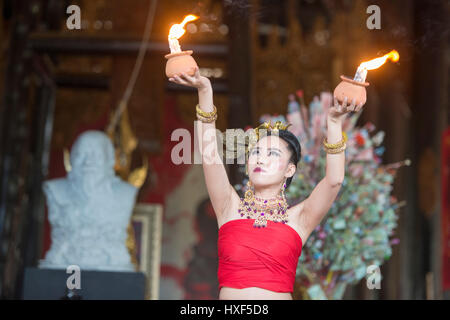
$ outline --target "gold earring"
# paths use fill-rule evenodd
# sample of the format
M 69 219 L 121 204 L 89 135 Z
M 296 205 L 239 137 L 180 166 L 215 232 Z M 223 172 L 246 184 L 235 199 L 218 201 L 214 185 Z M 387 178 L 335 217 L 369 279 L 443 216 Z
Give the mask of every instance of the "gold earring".
M 252 189 L 252 185 L 250 181 L 251 180 L 248 180 L 247 185 L 247 191 L 245 193 L 245 198 L 248 202 L 249 201 L 254 198 L 254 193 Z
M 284 192 L 286 188 L 286 183 L 287 179 L 285 179 L 285 180 L 282 187 L 282 197 L 284 200 L 285 201 L 286 201 L 285 194 Z

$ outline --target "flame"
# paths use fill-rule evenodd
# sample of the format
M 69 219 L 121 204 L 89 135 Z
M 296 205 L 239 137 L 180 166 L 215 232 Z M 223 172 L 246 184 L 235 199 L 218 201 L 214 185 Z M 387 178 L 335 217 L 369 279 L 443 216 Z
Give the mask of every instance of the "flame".
M 169 39 L 178 39 L 183 36 L 186 31 L 184 28 L 185 24 L 187 24 L 187 23 L 198 19 L 198 17 L 194 15 L 188 15 L 186 16 L 185 16 L 181 24 L 175 24 L 170 28 L 169 35 Z
M 396 50 L 392 50 L 392 51 L 382 57 L 376 58 L 372 60 L 361 63 L 360 67 L 361 69 L 372 70 L 376 69 L 382 66 L 388 60 L 386 59 L 391 59 L 391 61 L 396 62 L 398 61 L 400 57 L 398 52 Z

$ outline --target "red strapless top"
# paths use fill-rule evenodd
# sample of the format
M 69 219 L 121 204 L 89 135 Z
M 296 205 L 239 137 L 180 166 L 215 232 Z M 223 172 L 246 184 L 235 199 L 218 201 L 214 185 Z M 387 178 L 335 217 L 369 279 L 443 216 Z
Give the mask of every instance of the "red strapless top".
M 268 220 L 266 228 L 253 228 L 255 219 L 236 219 L 227 222 L 219 228 L 218 243 L 218 255 L 219 259 L 218 272 L 219 290 L 222 286 L 237 288 L 258 287 L 277 292 L 293 292 L 297 265 L 302 249 L 302 240 L 298 233 L 289 225 Z

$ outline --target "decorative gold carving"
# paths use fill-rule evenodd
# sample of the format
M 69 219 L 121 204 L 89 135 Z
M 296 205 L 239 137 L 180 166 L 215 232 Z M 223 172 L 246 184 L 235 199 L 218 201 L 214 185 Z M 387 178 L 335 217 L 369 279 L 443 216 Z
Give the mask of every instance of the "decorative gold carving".
M 147 157 L 143 157 L 143 162 L 145 164 L 141 167 L 133 170 L 128 177 L 128 182 L 133 185 L 137 188 L 141 188 L 144 183 L 148 173 L 148 159 Z
M 116 173 L 131 184 L 138 188 L 142 186 L 147 176 L 148 170 L 148 162 L 147 158 L 144 158 L 144 166 L 136 169 L 130 174 L 131 161 L 132 155 L 138 144 L 138 142 L 131 128 L 128 110 L 127 106 L 119 105 L 116 112 L 122 108 L 123 111 L 120 118 L 119 134 L 116 133 L 116 128 L 112 122 L 107 127 L 107 134 L 113 142 L 115 146 L 116 158 L 115 169 Z M 134 231 L 132 224 L 131 218 L 127 230 L 127 236 L 126 245 L 130 253 L 132 262 L 135 266 L 136 270 L 138 270 L 136 255 L 136 247 Z M 111 122 L 114 121 L 114 113 L 111 117 Z M 121 103 L 126 103 L 122 101 Z
M 70 172 L 72 168 L 71 166 L 70 159 L 70 153 L 68 149 L 66 148 L 63 149 L 64 155 L 64 165 L 66 172 Z

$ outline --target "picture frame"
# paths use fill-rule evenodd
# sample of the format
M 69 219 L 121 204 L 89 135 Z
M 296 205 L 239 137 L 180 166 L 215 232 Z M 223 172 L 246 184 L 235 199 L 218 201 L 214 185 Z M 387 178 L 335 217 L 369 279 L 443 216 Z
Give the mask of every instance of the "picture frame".
M 159 287 L 161 256 L 162 232 L 162 218 L 163 208 L 161 204 L 139 203 L 135 205 L 132 216 L 132 223 L 135 239 L 136 255 L 138 270 L 146 275 L 146 299 L 153 300 L 159 299 Z

